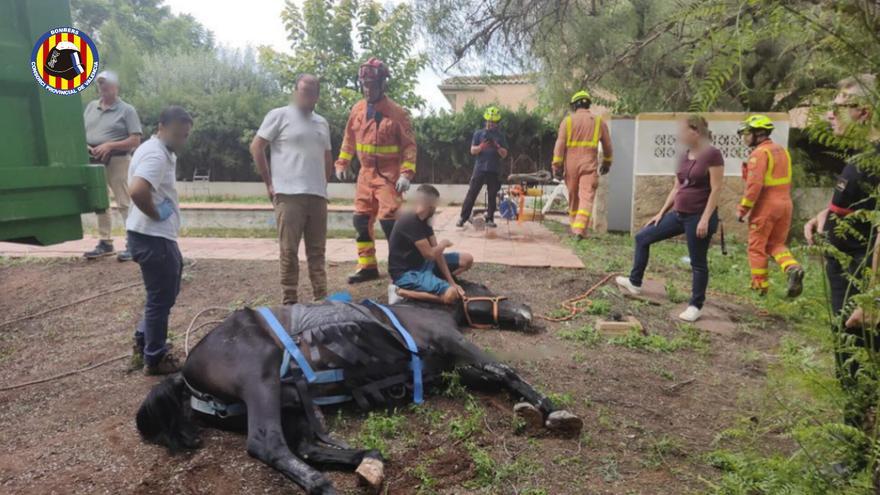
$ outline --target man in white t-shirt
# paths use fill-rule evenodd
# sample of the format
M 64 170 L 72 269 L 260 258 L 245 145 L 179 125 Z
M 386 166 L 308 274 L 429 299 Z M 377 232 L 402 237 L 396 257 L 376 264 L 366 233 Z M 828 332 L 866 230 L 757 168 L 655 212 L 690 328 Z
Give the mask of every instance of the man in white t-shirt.
M 133 259 L 140 266 L 146 292 L 146 299 L 143 317 L 137 325 L 133 355 L 133 368 L 143 363 L 145 375 L 158 375 L 174 373 L 181 367 L 166 343 L 169 315 L 180 289 L 183 261 L 177 242 L 180 220 L 178 196 L 175 186 L 177 152 L 184 146 L 194 123 L 189 113 L 181 107 L 171 106 L 164 109 L 160 114 L 157 134 L 138 147 L 132 158 L 128 172 L 128 186 L 132 204 L 126 223 L 128 246 Z
M 327 229 L 327 182 L 333 170 L 329 125 L 325 119 L 314 111 L 320 92 L 319 80 L 311 74 L 303 74 L 297 78 L 291 104 L 271 110 L 265 117 L 250 146 L 251 154 L 266 185 L 269 197 L 274 205 L 279 235 L 283 304 L 294 304 L 298 302 L 297 292 L 299 275 L 298 249 L 300 242 L 304 237 L 310 280 L 315 301 L 323 299 L 327 291 L 325 252 Z M 268 147 L 270 158 L 265 155 Z

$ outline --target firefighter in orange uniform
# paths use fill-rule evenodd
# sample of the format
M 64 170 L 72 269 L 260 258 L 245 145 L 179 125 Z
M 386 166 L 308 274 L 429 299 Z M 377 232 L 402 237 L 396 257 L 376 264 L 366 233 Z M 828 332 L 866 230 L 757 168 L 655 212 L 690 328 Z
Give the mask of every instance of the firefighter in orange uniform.
M 337 178 L 341 181 L 348 179 L 350 162 L 356 153 L 360 166 L 357 181 L 353 222 L 357 234 L 358 270 L 347 279 L 350 284 L 379 279 L 375 247 L 374 223 L 378 219 L 385 236 L 389 238 L 396 217 L 396 213 L 402 202 L 402 194 L 406 192 L 415 173 L 417 150 L 408 112 L 385 95 L 389 71 L 383 62 L 376 58 L 371 58 L 359 67 L 358 79 L 365 97 L 353 106 L 345 130 L 339 156 L 335 164 Z
M 572 112 L 561 122 L 554 150 L 552 166 L 554 174 L 558 176 L 564 164 L 564 175 L 567 188 L 570 214 L 570 232 L 582 240 L 589 225 L 600 174 L 604 175 L 609 172 L 612 162 L 612 145 L 607 124 L 600 116 L 591 114 L 591 97 L 588 91 L 582 90 L 573 95 L 570 102 Z M 598 147 L 601 142 L 604 157 L 600 167 Z
M 743 164 L 743 177 L 745 181 L 745 191 L 736 212 L 740 222 L 748 215 L 749 219 L 748 254 L 751 271 L 751 287 L 763 295 L 768 292 L 768 256 L 772 256 L 783 271 L 788 275 L 787 297 L 797 297 L 802 291 L 804 271 L 786 245 L 791 225 L 793 208 L 791 197 L 792 167 L 791 158 L 787 149 L 771 140 L 769 136 L 774 128 L 772 121 L 764 115 L 752 115 L 741 124 L 738 132 L 747 146 L 752 150 L 747 162 Z

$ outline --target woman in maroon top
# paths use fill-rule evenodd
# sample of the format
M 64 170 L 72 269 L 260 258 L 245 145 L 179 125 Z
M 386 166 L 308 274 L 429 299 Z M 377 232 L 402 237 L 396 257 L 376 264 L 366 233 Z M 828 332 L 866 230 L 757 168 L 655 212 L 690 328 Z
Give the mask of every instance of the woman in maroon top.
M 722 186 L 724 165 L 723 157 L 720 151 L 711 145 L 707 120 L 700 116 L 692 115 L 681 121 L 677 140 L 688 149 L 679 157 L 675 181 L 673 187 L 660 210 L 635 237 L 635 249 L 633 266 L 629 277 L 618 276 L 616 283 L 634 295 L 640 293 L 644 273 L 648 264 L 650 245 L 685 233 L 692 269 L 692 293 L 688 308 L 678 317 L 691 323 L 700 317 L 709 277 L 707 255 L 711 239 L 718 226 L 717 205 Z

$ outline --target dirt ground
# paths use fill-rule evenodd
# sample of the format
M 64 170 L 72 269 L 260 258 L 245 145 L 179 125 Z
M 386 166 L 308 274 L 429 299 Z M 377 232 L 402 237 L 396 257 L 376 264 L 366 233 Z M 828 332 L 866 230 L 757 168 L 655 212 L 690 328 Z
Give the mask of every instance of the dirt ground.
M 467 332 L 470 339 L 521 371 L 526 378 L 586 420 L 583 435 L 575 440 L 515 434 L 507 395 L 478 395 L 470 407 L 467 399 L 438 395 L 419 408 L 407 407 L 388 417 L 405 419 L 375 434 L 388 444 L 388 494 L 430 493 L 569 494 L 663 494 L 702 492 L 717 475 L 704 460 L 716 434 L 742 413 L 744 392 L 759 387 L 783 329 L 740 307 L 725 307 L 738 322 L 734 332 L 700 334 L 701 345 L 668 352 L 652 352 L 609 343 L 573 340 L 571 331 L 592 323 L 596 316 L 584 315 L 570 323 L 548 324 L 546 330 L 533 335 L 487 330 Z M 203 430 L 203 449 L 175 456 L 139 440 L 133 416 L 141 400 L 158 379 L 126 371 L 126 359 L 85 373 L 0 394 L 0 493 L 300 493 L 299 489 L 276 472 L 247 456 L 243 434 L 212 429 Z M 0 327 L 0 375 L 5 386 L 85 366 L 129 351 L 133 328 L 143 304 L 143 288 L 135 287 L 23 322 Z M 7 260 L 0 264 L 0 323 L 139 280 L 138 266 L 109 259 L 93 262 L 66 260 L 20 262 Z M 194 315 L 205 307 L 276 303 L 280 297 L 276 262 L 200 261 L 186 271 L 184 285 L 171 319 L 177 351 L 183 347 L 182 333 Z M 529 269 L 484 265 L 468 276 L 515 300 L 527 301 L 538 315 L 555 309 L 558 301 L 579 294 L 603 276 L 582 270 Z M 682 332 L 669 316 L 672 305 L 652 305 L 623 298 L 610 286 L 595 296 L 609 301 L 612 310 L 638 316 L 651 333 L 673 338 Z M 352 408 L 329 414 L 334 433 L 355 442 L 364 437 L 365 414 Z M 341 493 L 361 494 L 351 473 L 330 473 Z M 379 282 L 354 288 L 354 297 L 382 298 L 386 286 Z M 340 287 L 351 266 L 330 266 L 331 287 Z M 475 434 L 461 435 L 462 423 L 475 416 L 480 423 Z

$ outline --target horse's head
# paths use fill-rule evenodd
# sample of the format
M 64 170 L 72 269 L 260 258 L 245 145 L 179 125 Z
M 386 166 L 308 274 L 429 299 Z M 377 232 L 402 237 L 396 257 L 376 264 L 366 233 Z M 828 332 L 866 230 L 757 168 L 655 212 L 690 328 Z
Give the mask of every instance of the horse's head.
M 502 329 L 527 331 L 532 329 L 533 315 L 531 309 L 528 305 L 509 300 L 505 297 L 496 295 L 484 285 L 466 281 L 460 281 L 466 295 L 462 304 L 463 322 L 475 327 L 488 326 L 496 326 Z

